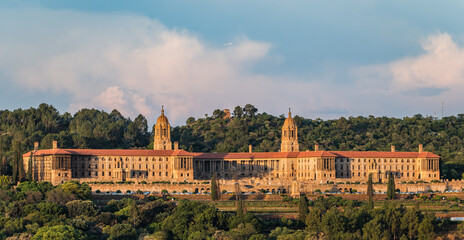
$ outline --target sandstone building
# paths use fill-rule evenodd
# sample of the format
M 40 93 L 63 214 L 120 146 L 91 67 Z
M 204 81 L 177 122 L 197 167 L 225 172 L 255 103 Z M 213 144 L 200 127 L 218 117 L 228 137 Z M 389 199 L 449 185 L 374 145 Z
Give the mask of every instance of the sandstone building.
M 359 151 L 331 151 L 321 150 L 316 143 L 313 151 L 299 151 L 297 126 L 291 115 L 290 111 L 282 129 L 281 152 L 253 152 L 251 145 L 248 153 L 192 153 L 179 149 L 176 141 L 173 146 L 170 136 L 170 124 L 162 108 L 161 115 L 157 120 L 155 127 L 153 150 L 111 149 L 60 149 L 54 141 L 52 149 L 39 150 L 36 143 L 34 150 L 23 155 L 25 170 L 32 163 L 33 179 L 40 181 L 49 181 L 56 184 L 71 180 L 77 180 L 91 182 L 99 181 L 103 182 L 108 181 L 161 182 L 159 181 L 184 182 L 203 181 L 210 178 L 214 172 L 224 182 L 233 182 L 239 179 L 252 179 L 251 183 L 256 182 L 278 182 L 287 186 L 297 183 L 317 183 L 357 181 L 366 182 L 370 173 L 375 181 L 386 182 L 389 172 L 394 173 L 396 179 L 403 181 L 428 181 L 440 179 L 439 162 L 441 156 L 428 152 L 424 152 L 421 144 L 417 152 L 396 152 L 394 145 L 389 152 Z

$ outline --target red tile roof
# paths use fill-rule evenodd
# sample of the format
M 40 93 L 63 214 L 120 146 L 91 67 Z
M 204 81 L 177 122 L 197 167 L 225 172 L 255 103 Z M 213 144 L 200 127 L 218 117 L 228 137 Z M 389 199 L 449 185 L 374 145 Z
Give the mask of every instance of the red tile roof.
M 312 157 L 334 157 L 357 158 L 441 158 L 437 155 L 429 152 L 387 152 L 365 151 L 321 151 L 291 152 L 264 152 L 242 153 L 192 153 L 182 150 L 156 150 L 134 149 L 47 149 L 43 150 L 39 150 L 33 154 L 34 156 L 55 155 L 73 155 L 96 156 L 192 156 L 198 159 L 255 159 L 278 158 L 289 158 Z M 29 157 L 31 152 L 23 154 L 23 157 Z
M 278 158 L 288 158 L 309 157 L 334 157 L 336 156 L 326 151 L 320 151 L 316 152 L 312 151 L 307 152 L 265 152 L 243 153 L 194 153 L 194 158 L 203 159 L 255 159 Z
M 353 158 L 439 158 L 441 157 L 437 155 L 429 152 L 420 152 L 422 153 L 416 152 L 387 152 L 367 151 L 329 151 L 334 154 L 338 157 Z
M 33 154 L 35 156 L 52 155 L 75 155 L 110 156 L 192 156 L 192 154 L 186 151 L 182 150 L 156 150 L 134 149 L 46 149 L 44 150 L 39 150 Z M 22 156 L 27 157 L 31 156 L 30 155 L 30 151 Z

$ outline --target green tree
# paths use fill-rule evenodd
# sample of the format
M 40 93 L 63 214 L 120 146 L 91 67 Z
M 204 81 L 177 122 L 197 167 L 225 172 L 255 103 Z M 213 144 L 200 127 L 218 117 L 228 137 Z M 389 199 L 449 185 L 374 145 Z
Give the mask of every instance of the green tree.
M 254 107 L 254 106 L 250 104 L 246 104 L 243 110 L 248 116 L 253 117 L 254 117 L 256 113 L 258 110 L 258 109 Z
M 38 230 L 36 234 L 32 237 L 32 240 L 78 240 L 85 239 L 84 236 L 81 231 L 76 229 L 71 226 L 65 225 L 57 225 L 53 226 L 46 226 L 39 229 Z
M 373 186 L 372 173 L 369 173 L 368 181 L 367 186 L 368 203 L 368 207 L 369 209 L 373 209 L 374 208 L 374 204 L 373 200 L 374 192 Z
M 220 119 L 224 117 L 225 115 L 224 111 L 220 110 L 221 109 L 217 109 L 213 111 L 213 118 L 215 118 Z
M 73 218 L 75 217 L 82 216 L 92 217 L 97 215 L 97 209 L 95 205 L 92 201 L 86 200 L 76 200 L 66 203 L 66 206 L 68 210 L 68 215 Z
M 306 229 L 310 232 L 314 233 L 318 233 L 322 231 L 322 224 L 323 210 L 320 209 L 322 208 L 316 207 L 311 207 L 307 215 L 306 222 Z
M 58 186 L 65 192 L 70 193 L 77 197 L 78 198 L 84 200 L 90 199 L 91 197 L 91 190 L 90 186 L 86 183 L 81 183 L 78 181 L 68 181 Z
M 433 213 L 429 212 L 428 211 L 425 215 L 425 217 L 419 225 L 418 230 L 418 239 L 421 240 L 426 240 L 433 239 L 435 238 L 434 227 L 435 216 Z
M 34 180 L 32 179 L 33 177 L 31 176 L 33 176 L 32 172 L 33 170 L 32 166 L 33 162 L 33 155 L 32 150 L 30 156 L 28 163 L 28 168 L 27 175 L 26 179 L 29 181 L 30 181 Z
M 242 199 L 239 199 L 237 202 L 236 216 L 239 217 L 239 218 L 244 216 L 246 212 L 244 204 Z
M 130 211 L 130 215 L 131 221 L 134 227 L 138 226 L 138 223 L 139 225 L 141 219 L 140 216 L 140 212 L 138 207 L 136 201 L 132 201 Z
M 215 172 L 212 176 L 211 181 L 211 198 L 213 201 L 217 201 L 219 198 L 219 194 L 217 180 L 217 175 Z
M 109 235 L 109 236 L 108 240 L 131 240 L 136 239 L 137 235 L 136 229 L 133 228 L 132 225 L 128 224 L 117 224 L 105 229 L 104 228 L 104 232 Z
M 418 231 L 421 218 L 421 213 L 418 208 L 418 207 L 407 209 L 406 212 L 401 219 L 401 227 L 403 232 L 407 237 L 410 240 L 419 238 L 418 237 Z
M 299 199 L 298 209 L 299 207 L 298 216 L 298 220 L 300 225 L 303 226 L 305 225 L 306 219 L 309 211 L 308 206 L 308 201 L 306 197 L 306 195 L 301 195 Z
M 234 109 L 233 113 L 234 117 L 239 118 L 241 118 L 243 115 L 243 111 L 242 107 L 238 106 L 237 105 Z
M 387 187 L 387 198 L 390 200 L 395 199 L 396 195 L 395 188 L 395 182 L 393 172 L 390 172 L 389 175 Z

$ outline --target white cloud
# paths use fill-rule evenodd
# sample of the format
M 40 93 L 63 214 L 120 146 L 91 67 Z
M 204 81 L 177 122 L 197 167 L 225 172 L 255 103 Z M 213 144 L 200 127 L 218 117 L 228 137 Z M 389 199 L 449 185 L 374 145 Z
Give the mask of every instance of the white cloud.
M 379 115 L 391 115 L 398 110 L 385 110 L 385 104 L 406 110 L 401 115 L 416 113 L 415 105 L 425 103 L 422 96 L 403 96 L 405 92 L 427 89 L 439 89 L 438 94 L 442 91 L 453 92 L 446 100 L 458 104 L 463 89 L 464 50 L 445 33 L 432 36 L 423 42 L 424 54 L 379 65 L 359 67 L 344 76 L 330 71 L 315 74 L 323 77 L 276 76 L 254 73 L 253 66 L 258 62 L 270 58 L 271 44 L 240 37 L 224 45 L 212 46 L 193 33 L 182 29 L 169 29 L 156 20 L 134 15 L 86 13 L 73 11 L 37 9 L 0 10 L 0 21 L 8 24 L 0 25 L 0 75 L 5 77 L 2 84 L 14 84 L 28 91 L 52 91 L 57 94 L 69 96 L 71 103 L 68 110 L 75 111 L 83 107 L 96 107 L 110 111 L 115 108 L 133 118 L 141 112 L 152 124 L 159 114 L 160 109 L 163 104 L 172 125 L 183 124 L 188 116 L 202 117 L 204 113 L 210 113 L 216 108 L 233 108 L 237 105 L 253 104 L 263 111 L 279 115 L 291 106 L 295 114 L 311 118 L 374 114 Z M 428 104 L 437 99 L 427 98 Z M 340 77 L 347 79 L 344 83 L 340 82 Z
M 464 83 L 464 48 L 458 46 L 453 40 L 449 34 L 445 33 L 442 33 L 430 36 L 422 43 L 422 47 L 425 53 L 419 56 L 402 59 L 389 64 L 393 80 L 391 86 L 392 90 L 401 91 L 428 88 L 453 88 L 458 86 L 462 87 Z
M 271 47 L 269 43 L 254 41 L 242 36 L 226 46 L 214 47 L 207 44 L 194 34 L 185 30 L 173 30 L 167 28 L 157 21 L 145 17 L 128 15 L 106 15 L 68 11 L 56 11 L 41 9 L 0 11 L 0 22 L 13 22 L 10 27 L 0 29 L 6 37 L 0 39 L 0 46 L 9 46 L 0 50 L 0 71 L 16 84 L 31 91 L 39 91 L 52 90 L 57 93 L 66 94 L 71 98 L 72 103 L 69 109 L 74 111 L 83 107 L 96 107 L 111 111 L 114 107 L 124 114 L 134 117 L 140 112 L 153 122 L 161 106 L 165 104 L 166 112 L 174 123 L 182 123 L 189 116 L 201 116 L 205 113 L 210 113 L 215 108 L 232 108 L 239 104 L 253 103 L 268 112 L 282 113 L 290 106 L 305 111 L 315 107 L 306 103 L 314 99 L 320 84 L 297 81 L 291 77 L 275 77 L 252 73 L 252 68 L 255 63 L 267 57 Z M 327 105 L 333 102 L 330 97 L 319 96 L 320 99 L 327 99 Z

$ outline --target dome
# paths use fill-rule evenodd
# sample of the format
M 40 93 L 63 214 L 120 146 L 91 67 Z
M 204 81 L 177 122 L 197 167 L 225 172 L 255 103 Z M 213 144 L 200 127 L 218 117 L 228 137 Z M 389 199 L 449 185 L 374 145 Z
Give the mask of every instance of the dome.
M 294 120 L 291 116 L 291 113 L 289 108 L 289 112 L 288 117 L 285 121 L 283 126 L 286 127 L 291 126 L 295 126 L 296 124 Z
M 169 125 L 169 122 L 167 118 L 164 114 L 164 109 L 162 106 L 161 114 L 158 118 L 156 124 L 156 126 L 165 125 Z

